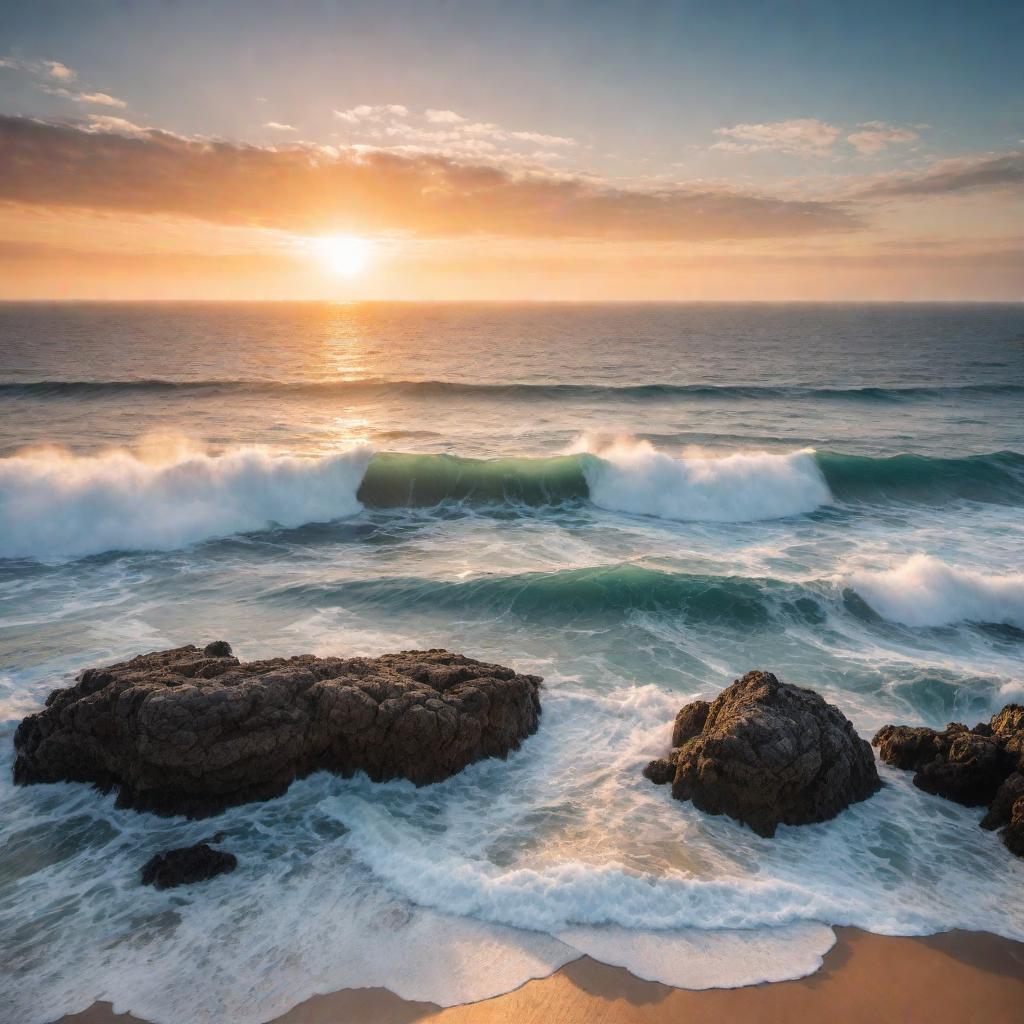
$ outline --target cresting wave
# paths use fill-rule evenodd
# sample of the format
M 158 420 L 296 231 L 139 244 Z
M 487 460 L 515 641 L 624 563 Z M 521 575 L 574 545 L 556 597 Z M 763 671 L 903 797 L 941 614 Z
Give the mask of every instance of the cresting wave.
M 430 506 L 446 500 L 477 501 L 514 501 L 537 506 L 584 498 L 611 510 L 682 520 L 745 521 L 776 518 L 808 512 L 833 500 L 851 503 L 910 502 L 935 505 L 960 499 L 1005 504 L 1024 503 L 1024 455 L 1012 451 L 958 458 L 936 458 L 909 454 L 878 458 L 830 452 L 742 453 L 724 457 L 700 455 L 673 456 L 628 438 L 605 445 L 583 441 L 577 454 L 544 458 L 471 459 L 448 455 L 380 453 L 372 460 L 359 490 L 358 499 L 369 507 Z
M 530 623 L 560 628 L 578 621 L 593 626 L 618 622 L 636 614 L 662 615 L 691 624 L 748 631 L 784 628 L 788 625 L 823 626 L 831 613 L 848 613 L 865 618 L 863 607 L 846 599 L 852 591 L 874 614 L 891 623 L 913 627 L 932 627 L 969 623 L 1024 627 L 1024 574 L 988 574 L 951 566 L 932 556 L 917 555 L 884 570 L 844 572 L 828 577 L 796 581 L 765 577 L 678 572 L 631 562 L 556 571 L 481 575 L 464 581 L 402 576 L 349 580 L 339 583 L 287 585 L 265 596 L 270 600 L 317 608 L 336 606 L 371 610 L 377 615 L 417 611 L 449 612 L 462 615 L 514 617 Z
M 68 558 L 114 550 L 171 550 L 211 537 L 263 529 L 271 522 L 290 527 L 352 515 L 361 510 L 355 494 L 373 453 L 364 447 L 314 460 L 272 454 L 256 449 L 239 449 L 215 457 L 179 442 L 135 451 L 117 450 L 94 456 L 77 456 L 58 449 L 37 450 L 0 460 L 0 557 Z
M 0 382 L 0 397 L 44 399 L 83 399 L 164 393 L 188 396 L 216 395 L 335 396 L 478 397 L 490 400 L 613 400 L 652 401 L 672 399 L 708 400 L 763 399 L 887 402 L 965 397 L 1008 396 L 1024 394 L 1024 384 L 997 383 L 948 386 L 894 386 L 730 385 L 652 383 L 629 385 L 532 383 L 478 383 L 438 380 L 394 380 L 376 377 L 300 382 L 247 379 L 170 380 L 166 379 Z
M 443 454 L 374 453 L 367 445 L 317 458 L 300 458 L 248 447 L 212 456 L 181 441 L 80 457 L 57 449 L 33 450 L 0 460 L 0 557 L 68 558 L 114 550 L 173 549 L 210 538 L 278 526 L 293 527 L 351 516 L 367 508 L 432 507 L 448 500 L 473 504 L 505 502 L 539 506 L 586 500 L 606 510 L 679 521 L 750 522 L 806 514 L 828 504 L 891 501 L 941 503 L 958 499 L 1024 504 L 1024 456 L 1010 452 L 959 459 L 937 459 L 907 455 L 878 459 L 825 452 L 741 452 L 718 457 L 696 452 L 675 456 L 628 437 L 606 443 L 583 438 L 573 454 L 544 458 L 469 459 Z
M 850 576 L 851 585 L 873 610 L 890 621 L 914 627 L 940 627 L 963 621 L 1013 626 L 1024 630 L 1024 573 L 990 574 L 948 564 L 934 557 L 919 554 L 894 567 L 878 571 L 858 571 Z

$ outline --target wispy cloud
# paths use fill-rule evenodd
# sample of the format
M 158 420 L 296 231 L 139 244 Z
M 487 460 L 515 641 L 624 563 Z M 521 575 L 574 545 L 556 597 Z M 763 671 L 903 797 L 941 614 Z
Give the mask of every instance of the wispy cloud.
M 428 122 L 435 124 L 456 124 L 464 122 L 466 118 L 452 110 L 448 110 L 432 109 L 428 108 L 425 112 L 425 117 Z
M 1024 190 L 1024 149 L 1009 152 L 938 161 L 923 171 L 896 173 L 878 177 L 868 185 L 857 190 L 854 194 L 858 196 L 882 198 L 939 196 L 1005 190 Z
M 920 140 L 919 129 L 927 126 L 899 126 L 880 121 L 862 122 L 853 131 L 813 118 L 798 118 L 775 122 L 738 125 L 716 129 L 715 134 L 723 138 L 710 147 L 715 150 L 739 153 L 774 152 L 802 156 L 829 156 L 834 154 L 839 143 L 843 140 L 862 155 L 874 155 L 891 146 L 911 143 Z
M 22 71 L 38 76 L 69 83 L 77 78 L 77 72 L 57 60 L 35 59 L 29 60 L 12 57 L 0 58 L 0 68 Z
M 723 137 L 722 141 L 713 144 L 712 149 L 746 153 L 771 150 L 800 155 L 823 155 L 829 152 L 842 133 L 838 127 L 813 118 L 798 118 L 775 122 L 754 124 L 748 123 L 716 129 L 715 134 Z
M 60 87 L 44 87 L 44 91 L 52 95 L 60 96 L 82 104 L 105 106 L 122 109 L 128 107 L 126 102 L 107 93 L 101 92 L 76 92 Z
M 873 155 L 891 146 L 912 143 L 921 139 L 917 127 L 912 128 L 898 126 L 879 121 L 870 121 L 858 125 L 856 130 L 846 136 L 846 141 L 861 153 L 867 155 Z
M 334 116 L 345 123 L 356 124 L 368 122 L 380 122 L 391 116 L 398 117 L 406 117 L 410 111 L 403 105 L 398 104 L 368 105 L 364 104 L 344 110 L 334 110 Z
M 67 86 L 78 79 L 78 72 L 57 60 L 35 59 L 28 60 L 12 57 L 0 58 L 0 68 L 5 68 L 26 73 L 34 79 L 36 88 L 51 95 L 87 105 L 96 105 L 124 109 L 128 104 L 123 100 L 103 91 L 77 91 Z
M 318 147 L 305 145 L 265 147 L 186 138 L 137 126 L 118 118 L 94 119 L 89 128 L 0 116 L 0 200 L 24 204 L 185 216 L 223 224 L 250 224 L 306 233 L 339 230 L 373 232 L 400 230 L 431 237 L 489 235 L 513 238 L 607 238 L 649 240 L 693 240 L 798 236 L 860 228 L 860 219 L 842 203 L 793 200 L 701 184 L 653 188 L 619 187 L 578 176 L 533 173 L 436 155 Z
M 403 105 L 363 105 L 343 111 L 335 111 L 335 116 L 347 123 L 350 140 L 356 142 L 371 140 L 408 153 L 435 153 L 455 158 L 482 158 L 509 154 L 539 162 L 557 161 L 561 157 L 551 149 L 576 146 L 576 141 L 568 137 L 527 130 L 511 130 L 491 122 L 474 121 L 453 110 L 430 108 L 418 113 Z M 523 152 L 524 145 L 535 148 L 529 155 Z M 547 147 L 539 151 L 535 147 Z
M 273 130 L 283 132 L 293 132 L 298 131 L 296 127 L 289 124 L 275 121 L 269 121 L 264 123 L 264 127 Z

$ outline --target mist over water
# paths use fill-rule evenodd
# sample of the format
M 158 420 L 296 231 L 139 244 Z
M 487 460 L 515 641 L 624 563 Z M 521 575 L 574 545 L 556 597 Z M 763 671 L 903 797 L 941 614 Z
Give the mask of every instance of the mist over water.
M 885 722 L 973 724 L 1024 693 L 1024 313 L 1012 306 L 358 306 L 351 305 L 0 306 L 0 1000 L 23 1021 L 45 1021 L 103 998 L 155 1021 L 263 1020 L 317 991 L 380 984 L 407 998 L 451 1004 L 501 993 L 585 953 L 667 983 L 700 988 L 800 976 L 815 970 L 843 923 L 900 935 L 969 927 L 1024 939 L 1023 865 L 976 825 L 982 814 L 918 792 L 905 775 L 883 767 L 883 791 L 825 824 L 781 829 L 773 841 L 677 802 L 639 776 L 645 762 L 667 750 L 674 711 L 756 667 L 821 691 L 867 736 Z M 313 775 L 276 800 L 197 823 L 116 810 L 112 798 L 75 785 L 13 788 L 10 774 L 15 724 L 81 668 L 165 646 L 227 638 L 242 659 L 293 653 L 362 654 L 439 645 L 545 676 L 542 729 L 506 762 L 484 762 L 433 788 Z M 138 868 L 152 853 L 220 832 L 241 863 L 236 873 L 173 895 L 138 887 Z

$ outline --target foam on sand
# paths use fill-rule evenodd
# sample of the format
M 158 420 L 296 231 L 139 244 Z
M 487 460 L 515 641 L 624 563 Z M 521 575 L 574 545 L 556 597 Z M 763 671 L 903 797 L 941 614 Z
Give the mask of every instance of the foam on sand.
M 918 554 L 887 570 L 854 572 L 850 577 L 851 586 L 875 612 L 890 621 L 914 627 L 934 627 L 966 622 L 1012 625 L 1024 629 L 1024 573 L 989 574 L 948 564 L 933 556 Z

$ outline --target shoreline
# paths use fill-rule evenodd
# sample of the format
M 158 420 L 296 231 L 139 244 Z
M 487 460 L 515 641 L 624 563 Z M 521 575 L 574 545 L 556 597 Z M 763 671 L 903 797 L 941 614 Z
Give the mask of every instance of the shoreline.
M 801 979 L 729 989 L 685 990 L 639 979 L 623 968 L 606 965 L 585 956 L 568 964 L 546 978 L 531 980 L 511 992 L 479 1002 L 443 1008 L 431 1003 L 407 1001 L 384 989 L 350 989 L 311 997 L 266 1024 L 493 1024 L 511 1021 L 521 1024 L 679 1024 L 692 1020 L 707 1024 L 789 1024 L 793 1022 L 843 1024 L 965 1024 L 973 1021 L 1001 1024 L 1024 1019 L 1024 943 L 981 932 L 952 931 L 924 937 L 883 936 L 849 927 L 835 927 L 837 940 L 818 971 Z M 54 1024 L 152 1024 L 130 1014 L 115 1014 L 110 1003 L 95 1003 L 84 1012 L 63 1016 Z

